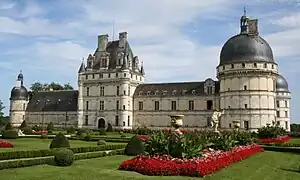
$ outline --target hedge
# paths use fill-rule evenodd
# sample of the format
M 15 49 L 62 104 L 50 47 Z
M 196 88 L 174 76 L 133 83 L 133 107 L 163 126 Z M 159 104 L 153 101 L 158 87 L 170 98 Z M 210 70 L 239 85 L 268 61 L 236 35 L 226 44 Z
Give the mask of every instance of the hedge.
M 300 148 L 298 147 L 285 147 L 273 146 L 269 146 L 261 145 L 264 149 L 266 151 L 270 151 L 283 152 L 287 152 L 300 154 Z
M 282 144 L 274 143 L 261 143 L 259 144 L 265 146 L 269 146 L 284 147 L 300 147 L 300 144 L 286 143 Z
M 93 137 L 92 135 L 92 139 L 88 141 L 94 141 L 105 140 L 107 142 L 116 142 L 123 143 L 127 143 L 129 142 L 131 138 L 126 138 L 128 137 L 124 138 L 120 138 L 104 137 Z M 67 139 L 72 140 L 84 140 L 76 137 L 75 137 L 71 137 Z
M 40 157 L 53 156 L 55 151 L 58 149 L 45 149 L 43 150 L 30 150 L 18 151 L 14 151 L 0 152 L 0 160 L 18 159 L 25 158 L 31 158 Z M 124 148 L 126 147 L 126 144 L 108 144 L 110 145 L 95 146 L 85 147 L 81 147 L 67 148 L 73 151 L 75 153 L 79 153 L 92 152 L 99 151 L 112 150 Z
M 0 161 L 0 170 L 5 169 L 16 168 L 23 167 L 27 167 L 36 165 L 49 164 L 54 162 L 54 157 L 52 156 L 48 156 L 50 157 L 40 157 L 29 159 L 17 159 L 5 161 Z M 75 160 L 87 159 L 94 158 L 109 156 L 115 155 L 119 155 L 124 154 L 124 149 L 117 149 L 109 152 L 108 153 L 104 151 L 98 152 L 89 152 L 85 153 L 75 154 Z

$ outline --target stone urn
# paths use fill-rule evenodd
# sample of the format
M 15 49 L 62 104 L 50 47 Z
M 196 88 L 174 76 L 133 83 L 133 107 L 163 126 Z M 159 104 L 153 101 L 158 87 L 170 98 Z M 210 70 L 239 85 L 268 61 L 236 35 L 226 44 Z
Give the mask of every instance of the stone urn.
M 175 128 L 175 132 L 179 133 L 177 134 L 182 134 L 182 133 L 179 128 L 183 126 L 183 119 L 184 115 L 170 115 L 171 121 L 171 126 Z
M 234 129 L 236 131 L 238 131 L 240 127 L 240 121 L 233 121 Z

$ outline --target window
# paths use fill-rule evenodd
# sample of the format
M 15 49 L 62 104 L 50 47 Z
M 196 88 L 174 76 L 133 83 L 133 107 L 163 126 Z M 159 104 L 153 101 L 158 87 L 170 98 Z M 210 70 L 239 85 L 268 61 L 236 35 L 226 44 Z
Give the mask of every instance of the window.
M 245 63 L 242 63 L 242 68 L 245 68 Z
M 143 111 L 143 102 L 140 101 L 138 104 L 140 112 L 142 109 Z
M 213 101 L 211 100 L 207 100 L 207 110 L 212 110 L 213 105 Z
M 116 104 L 116 110 L 119 110 L 119 101 L 117 99 Z
M 288 107 L 288 103 L 289 102 L 285 101 L 285 107 Z
M 85 115 L 85 123 L 84 123 L 86 127 L 88 124 L 88 115 Z
M 247 109 L 248 108 L 247 104 L 244 104 L 244 108 Z
M 228 88 L 228 92 L 229 91 L 232 89 Z
M 274 65 L 272 65 L 271 68 L 274 69 Z
M 99 78 L 103 78 L 103 74 L 101 72 L 99 75 Z
M 189 101 L 189 110 L 194 110 L 194 101 Z
M 100 96 L 104 96 L 104 87 L 102 86 L 100 86 Z
M 233 69 L 234 68 L 234 64 L 231 64 L 231 68 Z
M 126 90 L 124 90 L 123 93 L 124 96 L 126 96 Z
M 130 86 L 128 86 L 128 96 L 132 95 L 131 94 L 130 90 Z
M 225 70 L 225 66 L 223 66 L 223 70 Z
M 89 110 L 89 101 L 86 101 L 86 110 Z
M 95 78 L 95 74 L 93 74 L 92 76 L 93 80 Z
M 112 77 L 111 76 L 110 72 L 108 75 L 108 78 Z
M 228 108 L 229 109 L 232 107 L 229 105 Z
M 210 94 L 208 95 L 213 94 L 213 87 L 212 86 L 208 86 L 207 89 L 207 94 Z
M 118 78 L 118 73 L 116 73 L 116 78 Z
M 178 91 L 174 90 L 173 89 L 172 95 L 176 95 L 176 92 Z
M 123 110 L 127 109 L 126 108 L 125 104 L 124 106 L 123 104 Z
M 176 101 L 171 101 L 171 110 L 176 110 Z
M 126 73 L 124 73 L 124 77 L 126 77 Z
M 196 94 L 196 90 L 192 90 L 192 94 L 195 95 Z
M 276 111 L 276 116 L 279 117 L 280 117 L 280 111 Z
M 119 116 L 117 114 L 115 117 L 115 126 L 119 126 Z
M 230 122 L 229 124 L 229 128 L 232 128 L 232 124 Z
M 128 120 L 127 125 L 130 126 L 130 116 L 128 116 L 128 118 L 127 122 Z
M 280 102 L 278 101 L 276 101 L 277 108 L 281 107 L 280 106 Z
M 207 117 L 207 127 L 210 127 L 211 125 L 211 117 Z
M 123 126 L 126 126 L 126 124 L 124 120 L 123 122 Z
M 249 129 L 249 122 L 248 121 L 244 121 L 244 129 L 247 130 Z
M 288 128 L 288 123 L 289 122 L 285 121 L 285 127 L 286 131 Z
M 257 63 L 254 63 L 254 67 L 257 68 Z
M 23 110 L 24 112 L 26 108 L 26 104 L 24 103 L 23 103 Z
M 264 68 L 267 68 L 267 63 L 265 63 L 264 66 Z
M 86 95 L 89 96 L 89 87 L 87 87 L 86 90 Z
M 116 95 L 119 96 L 120 92 L 120 87 L 118 85 L 117 88 Z
M 22 120 L 25 120 L 25 115 L 22 115 Z
M 288 111 L 285 111 L 285 117 L 288 117 Z
M 277 123 L 277 126 L 280 126 L 280 121 L 275 122 Z
M 155 101 L 154 104 L 155 105 L 154 108 L 155 111 L 159 111 L 159 101 Z
M 247 90 L 247 86 L 245 84 L 244 89 L 245 90 Z
M 104 110 L 104 101 L 100 101 L 100 110 Z
M 155 95 L 159 95 L 159 91 L 155 91 Z
M 147 96 L 150 96 L 151 95 L 151 91 L 148 91 L 147 94 Z
M 86 79 L 88 79 L 88 75 L 86 75 Z
M 131 74 L 131 78 L 133 78 L 133 74 Z

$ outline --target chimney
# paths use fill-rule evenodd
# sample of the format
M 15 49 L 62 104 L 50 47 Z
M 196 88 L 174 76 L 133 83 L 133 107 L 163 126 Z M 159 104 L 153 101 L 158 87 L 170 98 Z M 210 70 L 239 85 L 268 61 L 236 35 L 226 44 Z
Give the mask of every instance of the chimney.
M 250 19 L 252 20 L 248 20 L 248 34 L 252 36 L 257 36 L 259 35 L 258 28 L 258 19 Z
M 125 47 L 127 40 L 127 32 L 122 32 L 120 33 L 119 34 L 119 48 L 125 48 Z
M 106 51 L 106 49 L 108 42 L 108 35 L 106 34 L 104 35 L 99 35 L 98 38 L 98 51 Z

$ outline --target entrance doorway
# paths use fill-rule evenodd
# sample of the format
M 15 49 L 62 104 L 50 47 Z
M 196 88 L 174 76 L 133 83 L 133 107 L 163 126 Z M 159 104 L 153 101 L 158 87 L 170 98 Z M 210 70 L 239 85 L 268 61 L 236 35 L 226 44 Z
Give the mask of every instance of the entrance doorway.
M 101 117 L 98 121 L 98 129 L 106 128 L 105 127 L 105 120 L 102 118 Z

